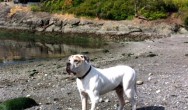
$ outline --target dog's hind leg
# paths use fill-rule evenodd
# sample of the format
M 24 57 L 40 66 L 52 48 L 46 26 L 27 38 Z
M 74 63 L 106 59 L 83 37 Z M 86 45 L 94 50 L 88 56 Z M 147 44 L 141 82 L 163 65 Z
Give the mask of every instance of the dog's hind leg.
M 122 86 L 118 86 L 115 90 L 119 100 L 119 104 L 120 104 L 118 108 L 118 110 L 123 110 L 125 103 L 123 95 L 124 95 L 123 87 Z
M 136 103 L 135 94 L 136 96 L 134 88 L 132 88 L 130 89 L 125 90 L 125 93 L 131 104 L 132 108 L 132 110 L 136 110 Z
M 131 77 L 130 80 L 126 79 L 126 77 L 124 77 L 125 79 L 123 81 L 123 86 L 124 92 L 131 104 L 132 108 L 132 110 L 136 110 L 136 98 L 135 100 L 136 92 L 137 92 L 136 89 L 136 82 L 134 77 Z

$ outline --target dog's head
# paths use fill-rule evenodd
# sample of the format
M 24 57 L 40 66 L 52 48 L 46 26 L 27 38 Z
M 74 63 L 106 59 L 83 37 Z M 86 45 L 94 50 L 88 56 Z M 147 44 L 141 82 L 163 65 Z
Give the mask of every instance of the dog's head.
M 87 70 L 89 64 L 90 66 L 89 62 L 89 58 L 87 56 L 79 54 L 75 54 L 77 55 L 71 55 L 68 59 L 68 61 L 66 66 L 66 70 L 70 75 L 72 73 L 77 76 L 81 76 L 84 71 L 85 73 L 85 70 Z

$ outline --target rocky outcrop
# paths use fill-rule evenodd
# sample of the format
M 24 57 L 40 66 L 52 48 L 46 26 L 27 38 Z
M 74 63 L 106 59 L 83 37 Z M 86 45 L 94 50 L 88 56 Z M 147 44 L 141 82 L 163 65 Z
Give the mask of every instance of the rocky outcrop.
M 170 35 L 178 32 L 181 33 L 188 33 L 187 30 L 181 27 L 177 24 L 157 23 L 153 23 L 149 21 L 144 21 L 140 20 L 138 23 L 138 20 L 128 21 L 114 21 L 94 20 L 83 19 L 71 17 L 67 17 L 62 15 L 53 15 L 48 13 L 42 12 L 40 12 L 36 13 L 36 12 L 20 10 L 13 13 L 11 13 L 11 7 L 7 5 L 2 5 L 1 3 L 0 20 L 0 27 L 2 28 L 15 29 L 25 29 L 33 31 L 57 32 L 60 33 L 85 33 L 90 34 L 90 33 L 99 35 L 107 39 L 112 40 L 116 39 L 127 40 L 141 40 L 159 37 L 171 36 Z

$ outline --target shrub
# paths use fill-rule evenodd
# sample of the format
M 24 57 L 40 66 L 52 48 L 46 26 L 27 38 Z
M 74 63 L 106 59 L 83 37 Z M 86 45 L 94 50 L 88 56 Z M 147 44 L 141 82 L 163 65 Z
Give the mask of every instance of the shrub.
M 188 6 L 188 0 L 163 0 L 166 1 L 170 1 L 176 6 L 180 9 L 187 8 Z
M 171 0 L 167 2 L 166 2 L 163 7 L 165 8 L 163 9 L 167 12 L 178 12 L 179 9 L 177 5 L 175 5 Z
M 142 12 L 144 17 L 145 17 L 150 20 L 153 20 L 165 18 L 169 15 L 167 13 L 158 11 L 144 11 L 146 12 Z
M 41 10 L 40 6 L 36 5 L 31 5 L 31 10 L 35 12 L 40 11 L 41 11 Z
M 101 7 L 100 10 L 101 10 L 99 14 L 99 17 L 106 19 L 121 20 L 129 18 L 127 17 L 133 15 L 134 15 L 134 7 L 131 6 L 129 1 L 123 1 L 119 0 L 117 1 L 113 1 L 104 3 Z
M 135 11 L 137 9 L 138 15 L 142 15 L 149 19 L 153 20 L 154 19 L 166 18 L 170 13 L 175 12 L 181 12 L 182 8 L 184 10 L 188 8 L 188 0 L 43 0 L 43 2 L 39 8 L 37 7 L 32 7 L 33 10 L 45 11 L 54 13 L 55 12 L 67 13 L 74 14 L 78 16 L 83 16 L 96 17 L 104 19 L 121 20 L 128 19 L 132 19 L 135 14 Z M 138 8 L 135 9 L 135 2 L 136 3 L 136 7 Z
M 103 1 L 99 0 L 90 0 L 83 2 L 80 6 L 74 9 L 75 10 L 70 12 L 74 12 L 77 16 L 85 16 L 98 17 L 104 19 L 120 20 L 127 19 L 129 15 L 134 15 L 134 6 L 133 8 L 130 4 L 129 6 L 130 1 L 128 0 L 116 0 L 118 1 L 110 0 Z
M 73 6 L 74 8 L 73 9 L 69 9 L 68 12 L 72 13 L 78 16 L 85 16 L 96 17 L 98 13 L 100 6 L 100 2 L 101 4 L 100 0 L 86 0 L 88 1 L 80 2 L 80 3 L 79 7 L 78 4 Z
M 171 5 L 166 5 L 164 1 L 163 0 L 159 0 L 155 1 L 145 0 L 145 3 L 147 4 L 141 4 L 140 14 L 149 19 L 149 20 L 153 20 L 157 19 L 166 18 L 168 15 L 168 10 L 172 11 L 171 10 Z
M 45 11 L 53 13 L 51 12 L 57 12 L 62 11 L 64 2 L 64 0 L 44 0 L 42 4 L 41 5 L 41 11 Z

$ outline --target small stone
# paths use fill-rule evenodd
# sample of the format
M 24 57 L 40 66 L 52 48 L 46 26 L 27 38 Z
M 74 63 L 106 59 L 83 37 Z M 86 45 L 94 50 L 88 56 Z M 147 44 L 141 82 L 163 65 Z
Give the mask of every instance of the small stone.
M 165 82 L 165 85 L 169 84 L 169 82 Z
M 156 92 L 157 94 L 161 92 L 162 91 L 158 90 Z
M 115 104 L 114 107 L 114 109 L 117 109 L 119 105 L 117 104 Z
M 27 95 L 26 96 L 26 97 L 30 97 L 32 95 L 29 94 Z
M 139 80 L 137 81 L 136 82 L 137 85 L 142 85 L 144 82 L 140 80 Z
M 111 102 L 110 101 L 109 99 L 105 99 L 106 104 L 107 102 Z
M 99 100 L 100 103 L 104 101 L 103 100 L 101 97 Z
M 149 73 L 149 76 L 154 75 L 151 73 Z
M 44 108 L 41 106 L 36 110 L 42 110 Z
M 149 82 L 152 78 L 153 77 L 148 77 Z

